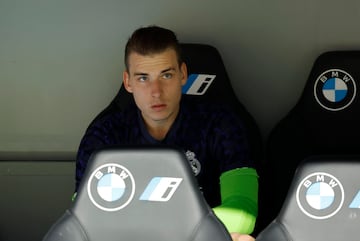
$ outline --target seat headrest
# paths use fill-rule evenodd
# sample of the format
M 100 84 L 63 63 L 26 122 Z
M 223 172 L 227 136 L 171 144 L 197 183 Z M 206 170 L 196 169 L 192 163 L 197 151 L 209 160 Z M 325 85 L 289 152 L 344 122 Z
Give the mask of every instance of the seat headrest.
M 330 136 L 337 136 L 335 140 L 350 140 L 350 136 L 355 137 L 360 133 L 360 129 L 358 125 L 360 118 L 360 102 L 357 88 L 360 84 L 360 70 L 358 66 L 360 63 L 360 51 L 330 51 L 320 55 L 314 63 L 302 94 L 297 103 L 293 108 L 278 124 L 279 128 L 275 127 L 274 131 L 280 131 L 289 132 L 285 125 L 297 126 L 292 131 L 302 133 L 301 138 L 307 138 L 316 150 L 320 146 L 332 150 L 335 143 Z
M 290 241 L 316 240 L 320 241 L 359 240 L 360 212 L 360 186 L 358 181 L 360 169 L 360 156 L 341 157 L 329 156 L 314 156 L 306 159 L 299 165 L 280 213 L 273 222 L 258 235 L 256 241 L 268 241 L 272 240 L 283 241 Z
M 357 86 L 359 85 L 360 71 L 357 66 L 360 62 L 360 51 L 330 51 L 322 54 L 315 61 L 307 83 L 298 104 L 302 106 L 313 106 L 313 108 L 307 108 L 302 111 L 312 111 L 315 113 L 323 113 L 323 114 L 336 112 L 345 115 L 352 111 L 360 111 L 354 109 L 358 103 L 357 92 Z
M 221 56 L 217 49 L 211 45 L 201 44 L 183 43 L 185 44 L 181 44 L 184 62 L 187 64 L 189 76 L 187 83 L 183 88 L 183 94 L 194 97 L 200 96 L 207 101 L 229 104 L 236 106 L 238 104 L 238 100 L 233 89 Z
M 334 146 L 334 142 L 329 137 L 335 135 L 337 140 L 351 140 L 350 136 L 355 137 L 360 133 L 360 129 L 358 126 L 360 119 L 360 104 L 357 87 L 360 85 L 360 70 L 358 66 L 360 63 L 360 51 L 330 51 L 320 55 L 316 60 L 311 71 L 303 92 L 298 102 L 289 114 L 288 121 L 298 122 L 299 128 L 304 130 L 305 135 L 316 149 L 320 146 L 330 149 Z
M 186 159 L 185 154 L 178 149 L 154 147 L 116 147 L 102 150 L 94 154 L 91 158 L 74 204 L 49 232 L 45 240 L 49 241 L 56 240 L 100 240 L 104 241 L 127 240 L 148 240 L 152 241 L 171 240 L 187 241 L 196 240 L 202 241 L 215 239 L 231 241 L 230 236 L 223 225 L 216 217 L 201 194 L 190 166 Z

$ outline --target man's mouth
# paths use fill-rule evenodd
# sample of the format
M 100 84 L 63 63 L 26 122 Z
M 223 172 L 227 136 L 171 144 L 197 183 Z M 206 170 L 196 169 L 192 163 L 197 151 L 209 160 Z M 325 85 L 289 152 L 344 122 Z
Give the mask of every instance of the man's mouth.
M 154 104 L 156 105 L 152 105 L 151 108 L 156 111 L 161 111 L 166 108 L 166 104 Z

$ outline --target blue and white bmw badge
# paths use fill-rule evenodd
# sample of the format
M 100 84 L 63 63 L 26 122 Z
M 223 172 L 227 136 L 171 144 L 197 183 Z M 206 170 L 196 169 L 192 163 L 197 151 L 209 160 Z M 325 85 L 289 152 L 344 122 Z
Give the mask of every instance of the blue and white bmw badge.
M 337 213 L 341 208 L 343 204 L 344 200 L 344 190 L 342 185 L 339 180 L 335 177 L 327 173 L 321 172 L 317 172 L 311 174 L 306 177 L 300 182 L 298 186 L 296 195 L 297 203 L 301 211 L 308 216 L 314 219 L 326 219 L 331 217 Z
M 135 191 L 135 184 L 134 179 L 132 175 L 129 170 L 122 166 L 118 164 L 113 163 L 109 163 L 101 166 L 96 169 L 91 175 L 88 181 L 88 194 L 91 201 L 95 206 L 105 211 L 116 211 L 121 209 L 125 207 L 130 203 L 133 198 Z
M 338 111 L 344 109 L 350 105 L 353 101 L 356 95 L 356 85 L 354 80 L 352 76 L 348 73 L 343 70 L 339 69 L 329 69 L 321 74 L 317 79 L 314 86 L 314 94 L 315 98 L 319 105 L 328 110 L 333 111 Z

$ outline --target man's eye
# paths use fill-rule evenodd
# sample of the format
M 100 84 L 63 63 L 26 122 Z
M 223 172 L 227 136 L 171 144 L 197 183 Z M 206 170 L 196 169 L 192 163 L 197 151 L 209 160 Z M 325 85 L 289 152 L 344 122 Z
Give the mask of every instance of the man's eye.
M 173 75 L 170 73 L 165 73 L 163 76 L 163 78 L 167 79 L 171 79 Z
M 143 82 L 147 80 L 148 78 L 145 76 L 141 76 L 137 79 L 141 82 Z

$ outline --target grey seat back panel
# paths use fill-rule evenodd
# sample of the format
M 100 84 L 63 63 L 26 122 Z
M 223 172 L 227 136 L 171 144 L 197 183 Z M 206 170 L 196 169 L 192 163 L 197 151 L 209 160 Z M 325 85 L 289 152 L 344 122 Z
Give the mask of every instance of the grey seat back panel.
M 284 240 L 294 241 L 301 240 L 336 241 L 345 239 L 353 241 L 359 240 L 360 230 L 360 221 L 359 217 L 360 213 L 360 157 L 350 156 L 337 157 L 335 156 L 313 156 L 303 161 L 300 165 L 296 172 L 283 206 L 280 212 L 273 222 L 264 229 L 257 237 L 257 241 Z
M 138 148 L 130 147 L 124 148 L 106 149 L 98 152 L 91 157 L 83 181 L 80 186 L 78 195 L 74 204 L 55 226 L 52 231 L 60 233 L 61 229 L 69 227 L 66 223 L 73 224 L 75 219 L 80 225 L 76 225 L 77 230 L 69 230 L 78 238 L 84 238 L 81 234 L 85 233 L 88 240 L 114 241 L 123 240 L 148 240 L 152 241 L 171 240 L 178 241 L 191 240 L 198 241 L 213 240 L 214 236 L 218 240 L 231 240 L 230 236 L 223 225 L 214 214 L 200 192 L 190 166 L 184 155 L 180 150 L 169 148 L 150 147 Z M 60 236 L 48 234 L 46 241 L 69 239 L 51 239 Z

